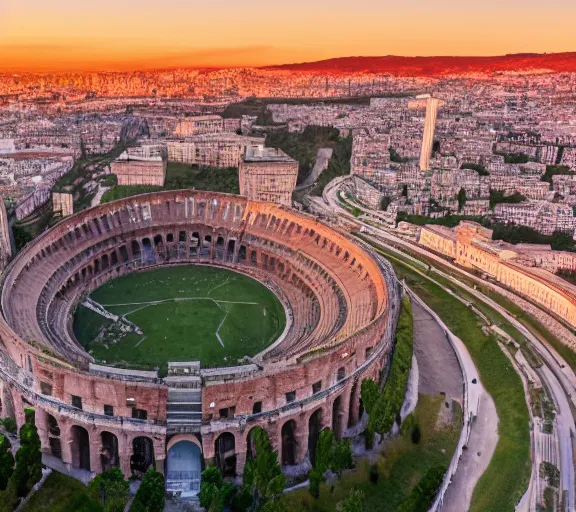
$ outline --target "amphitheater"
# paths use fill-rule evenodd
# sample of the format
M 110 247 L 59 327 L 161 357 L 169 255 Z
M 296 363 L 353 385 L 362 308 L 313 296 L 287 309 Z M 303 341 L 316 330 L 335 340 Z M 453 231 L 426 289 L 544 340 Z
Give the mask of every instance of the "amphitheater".
M 401 294 L 390 266 L 366 247 L 360 246 L 345 234 L 315 218 L 278 205 L 249 201 L 241 196 L 193 191 L 172 191 L 135 196 L 86 210 L 67 218 L 35 239 L 13 260 L 3 275 L 0 327 L 0 376 L 2 380 L 2 416 L 13 415 L 19 427 L 25 422 L 25 407 L 33 407 L 45 457 L 71 472 L 90 476 L 116 465 L 128 476 L 139 475 L 151 465 L 166 475 L 167 487 L 192 496 L 199 491 L 201 467 L 209 461 L 218 465 L 227 476 L 240 475 L 250 448 L 248 438 L 252 427 L 264 427 L 284 466 L 303 464 L 313 458 L 320 429 L 330 426 L 338 437 L 350 435 L 362 414 L 359 385 L 365 377 L 378 378 L 389 362 Z M 283 303 L 287 318 L 283 334 L 247 364 L 223 368 L 202 368 L 201 361 L 169 362 L 167 377 L 159 378 L 158 373 L 97 365 L 74 338 L 71 316 L 82 297 L 107 281 L 127 273 L 162 265 L 218 265 L 253 277 L 271 289 Z

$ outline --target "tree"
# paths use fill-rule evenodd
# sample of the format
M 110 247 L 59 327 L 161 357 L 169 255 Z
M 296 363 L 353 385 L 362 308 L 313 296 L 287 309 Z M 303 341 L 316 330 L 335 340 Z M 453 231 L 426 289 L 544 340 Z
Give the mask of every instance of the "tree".
M 112 468 L 101 473 L 91 480 L 88 486 L 88 493 L 94 500 L 102 502 L 104 506 L 104 512 L 122 512 L 129 498 L 129 482 L 125 479 L 123 474 L 119 468 Z
M 246 463 L 243 476 L 244 483 L 247 487 L 252 489 L 254 500 L 255 509 L 258 510 L 263 507 L 269 502 L 279 500 L 282 495 L 285 485 L 285 478 L 281 467 L 278 461 L 278 452 L 272 449 L 268 436 L 265 430 L 259 427 L 252 430 L 250 435 L 255 448 L 255 456 Z
M 465 204 L 467 200 L 466 190 L 463 188 L 461 188 L 458 193 L 458 211 L 460 212 L 465 205 Z
M 0 491 L 4 491 L 6 489 L 8 482 L 14 471 L 14 458 L 11 452 L 11 445 L 9 440 L 4 436 L 0 434 Z
M 344 469 L 348 469 L 353 467 L 353 460 L 350 440 L 344 439 L 339 441 L 335 441 L 333 444 L 330 469 L 341 478 Z
M 442 483 L 447 467 L 443 466 L 436 466 L 427 471 L 418 484 L 412 490 L 410 494 L 401 504 L 398 509 L 399 512 L 426 512 L 432 504 L 435 498 L 439 488 Z
M 202 472 L 199 496 L 199 501 L 201 506 L 208 509 L 217 496 L 222 485 L 222 475 L 218 467 L 213 466 L 207 468 Z
M 361 490 L 353 489 L 346 497 L 346 498 L 338 503 L 336 507 L 337 512 L 364 512 L 363 504 L 364 494 Z
M 138 502 L 143 505 L 146 512 L 163 512 L 165 505 L 165 486 L 164 477 L 161 473 L 150 467 L 145 474 L 135 497 L 135 502 Z
M 332 461 L 332 453 L 334 442 L 334 436 L 332 431 L 328 428 L 322 430 L 319 437 L 316 449 L 314 468 L 318 470 L 323 474 L 331 467 Z
M 361 388 L 361 398 L 363 406 L 367 413 L 370 414 L 380 394 L 379 386 L 373 379 L 367 378 L 362 381 Z
M 324 481 L 324 474 L 329 469 L 335 473 L 337 473 L 340 479 L 343 470 L 352 467 L 353 463 L 350 440 L 336 440 L 331 430 L 327 428 L 320 433 L 317 445 L 314 467 L 309 474 L 309 491 L 312 496 L 317 499 L 319 495 L 320 484 Z
M 35 425 L 27 423 L 22 426 L 20 433 L 20 440 L 21 446 L 16 455 L 16 468 L 13 475 L 17 496 L 22 497 L 26 496 L 34 484 L 40 480 L 42 475 L 41 445 L 39 436 Z
M 13 433 L 16 433 L 17 429 L 17 425 L 14 419 L 10 417 L 9 417 L 2 419 L 2 423 L 7 432 Z

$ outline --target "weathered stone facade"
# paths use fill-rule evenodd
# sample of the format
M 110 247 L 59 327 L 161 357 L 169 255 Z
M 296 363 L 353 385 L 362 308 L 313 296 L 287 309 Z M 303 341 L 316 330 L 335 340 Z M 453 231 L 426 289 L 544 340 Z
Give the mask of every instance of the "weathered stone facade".
M 454 229 L 426 225 L 420 230 L 419 239 L 420 244 L 453 259 L 457 264 L 483 272 L 495 280 L 549 310 L 571 326 L 576 328 L 576 287 L 548 271 L 563 268 L 574 269 L 574 256 L 558 251 L 551 251 L 549 246 L 538 246 L 522 244 L 515 245 L 499 241 L 492 241 L 492 231 L 473 222 L 463 221 Z
M 67 218 L 26 247 L 8 267 L 2 291 L 0 374 L 3 384 L 3 405 L 12 410 L 20 426 L 24 420 L 24 402 L 34 405 L 44 452 L 60 457 L 67 466 L 97 472 L 117 464 L 128 475 L 142 471 L 151 464 L 170 473 L 170 463 L 164 463 L 176 441 L 188 441 L 200 447 L 205 459 L 213 459 L 229 474 L 240 474 L 246 457 L 248 433 L 255 426 L 265 427 L 284 464 L 300 463 L 312 454 L 319 429 L 330 425 L 339 436 L 357 422 L 360 412 L 359 384 L 364 377 L 376 378 L 389 359 L 400 295 L 387 266 L 366 248 L 360 248 L 351 239 L 310 217 L 276 205 L 249 201 L 245 197 L 205 192 L 181 191 L 141 195 L 102 205 Z M 161 265 L 196 264 L 222 266 L 251 275 L 278 293 L 287 310 L 289 326 L 278 340 L 254 358 L 254 364 L 230 368 L 201 370 L 197 376 L 180 377 L 178 371 L 161 380 L 155 372 L 122 371 L 91 365 L 91 358 L 77 343 L 70 330 L 70 317 L 81 295 L 120 275 Z M 172 413 L 191 396 L 199 398 L 198 408 L 183 415 L 191 420 L 180 420 Z
M 265 148 L 261 146 L 248 146 L 239 167 L 240 193 L 249 199 L 274 203 L 290 207 L 292 203 L 292 193 L 295 189 L 298 173 L 298 163 L 280 150 L 272 148 Z

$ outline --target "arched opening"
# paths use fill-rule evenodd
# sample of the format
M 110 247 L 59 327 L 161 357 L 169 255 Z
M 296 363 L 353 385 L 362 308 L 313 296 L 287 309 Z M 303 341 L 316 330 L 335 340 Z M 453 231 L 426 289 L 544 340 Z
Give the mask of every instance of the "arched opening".
M 129 258 L 127 249 L 126 245 L 122 245 L 119 249 L 120 258 L 123 263 L 127 262 Z M 138 249 L 139 251 L 139 246 Z
M 310 417 L 309 421 L 308 450 L 311 463 L 314 464 L 315 460 L 316 450 L 317 444 L 322 427 L 322 409 L 317 409 Z
M 247 250 L 245 245 L 241 245 L 239 249 L 238 258 L 238 262 L 241 263 L 245 263 L 246 261 Z
M 228 241 L 226 258 L 228 262 L 232 262 L 234 257 L 235 247 L 236 241 L 232 239 Z
M 51 455 L 61 460 L 61 445 L 60 434 L 61 432 L 57 421 L 55 417 L 49 414 L 47 414 L 48 431 L 49 435 L 49 441 L 50 451 Z
M 136 240 L 132 240 L 131 245 L 131 250 L 133 255 L 133 259 L 136 260 L 140 260 L 141 258 L 141 250 L 139 242 Z
M 100 454 L 102 470 L 107 470 L 115 467 L 119 467 L 120 459 L 119 461 L 118 444 L 117 436 L 109 432 L 105 431 L 101 433 L 101 456 Z
M 342 435 L 342 420 L 341 422 L 342 413 L 341 396 L 339 396 L 333 401 L 332 414 L 332 428 L 334 435 L 335 439 L 340 439 Z
M 147 437 L 136 437 L 133 441 L 133 454 L 130 460 L 130 465 L 132 473 L 138 476 L 144 474 L 150 466 L 154 466 L 154 452 L 153 443 L 151 439 Z
M 61 432 L 57 421 L 55 417 L 49 414 L 47 416 L 49 432 L 50 435 L 58 437 L 58 435 L 59 437 Z
M 210 254 L 210 250 L 212 242 L 212 238 L 211 235 L 205 235 L 203 239 L 201 248 L 200 249 L 200 256 L 208 257 Z
M 296 431 L 296 424 L 295 420 L 290 420 L 282 426 L 281 434 L 282 444 L 282 465 L 296 465 L 296 451 L 297 443 L 295 435 Z
M 109 258 L 106 254 L 102 256 L 102 270 L 106 270 L 109 266 Z
M 228 432 L 225 432 L 218 437 L 215 442 L 215 449 L 216 463 L 225 477 L 236 477 L 236 466 L 235 439 L 234 435 Z
M 196 496 L 200 489 L 201 461 L 201 457 L 200 448 L 194 443 L 190 441 L 179 441 L 171 447 L 168 453 L 167 467 L 166 488 L 170 491 L 181 491 L 181 497 L 187 497 Z
M 156 262 L 156 256 L 155 251 L 149 238 L 145 237 L 142 241 L 142 250 L 143 260 L 144 264 L 152 264 Z
M 224 254 L 225 242 L 223 237 L 218 235 L 216 243 L 216 258 L 220 260 L 224 260 Z
M 253 250 L 252 249 L 250 256 L 250 264 L 254 266 L 257 266 L 257 252 Z
M 72 440 L 72 466 L 75 468 L 91 471 L 90 462 L 90 446 L 89 435 L 86 429 L 80 426 L 74 425 L 71 430 Z
M 246 452 L 246 456 L 247 460 L 256 457 L 257 451 L 256 444 L 257 446 L 256 437 L 257 433 L 261 433 L 269 443 L 269 437 L 267 431 L 261 427 L 257 426 L 252 428 L 249 432 L 246 439 L 246 445 L 247 447 Z
M 198 232 L 193 232 L 190 237 L 190 241 L 189 254 L 190 257 L 197 256 L 198 254 L 198 249 L 200 238 L 200 236 Z
M 99 259 L 95 259 L 94 264 L 94 272 L 95 274 L 99 272 L 100 270 L 100 263 Z
M 358 391 L 359 387 L 357 383 L 355 382 L 351 390 L 350 397 L 349 407 L 348 420 L 347 424 L 348 428 L 355 426 L 359 419 L 358 410 Z
M 118 258 L 116 250 L 111 253 L 110 259 L 111 257 L 111 265 L 114 266 L 118 264 Z

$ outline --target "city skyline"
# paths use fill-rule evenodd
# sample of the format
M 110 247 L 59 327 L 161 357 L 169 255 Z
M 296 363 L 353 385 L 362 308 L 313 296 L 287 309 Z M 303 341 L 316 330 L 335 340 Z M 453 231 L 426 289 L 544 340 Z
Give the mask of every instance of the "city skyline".
M 490 0 L 481 4 L 463 5 L 452 0 L 443 0 L 431 8 L 421 0 L 410 0 L 399 5 L 371 0 L 358 1 L 352 10 L 344 1 L 329 2 L 321 0 L 312 5 L 299 0 L 283 7 L 281 14 L 276 6 L 257 0 L 252 0 L 239 6 L 230 0 L 225 0 L 217 6 L 170 0 L 157 5 L 147 0 L 136 5 L 128 1 L 119 5 L 109 0 L 102 0 L 97 4 L 78 5 L 70 0 L 57 0 L 48 6 L 37 0 L 22 2 L 7 0 L 0 8 L 0 15 L 5 22 L 0 37 L 0 50 L 3 56 L 0 66 L 1 71 L 80 71 L 150 69 L 164 67 L 245 67 L 312 61 L 345 56 L 377 56 L 382 55 L 435 56 L 439 55 L 480 56 L 533 52 L 545 53 L 570 51 L 576 49 L 576 41 L 569 23 L 576 14 L 576 4 L 567 0 L 554 0 L 545 5 L 532 1 L 526 2 Z

